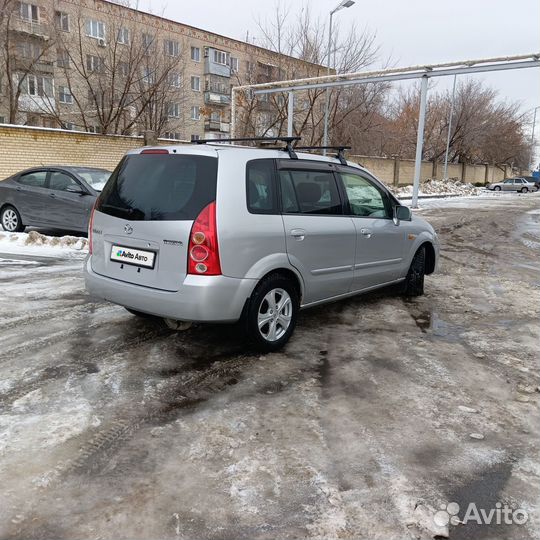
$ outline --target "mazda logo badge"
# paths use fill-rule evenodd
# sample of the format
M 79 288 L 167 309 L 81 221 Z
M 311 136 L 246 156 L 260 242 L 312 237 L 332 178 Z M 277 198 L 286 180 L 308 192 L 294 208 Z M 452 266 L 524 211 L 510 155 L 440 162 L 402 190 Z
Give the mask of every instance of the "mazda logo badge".
M 125 233 L 127 234 L 131 234 L 133 231 L 133 229 L 131 225 L 130 224 L 126 224 L 124 228 Z

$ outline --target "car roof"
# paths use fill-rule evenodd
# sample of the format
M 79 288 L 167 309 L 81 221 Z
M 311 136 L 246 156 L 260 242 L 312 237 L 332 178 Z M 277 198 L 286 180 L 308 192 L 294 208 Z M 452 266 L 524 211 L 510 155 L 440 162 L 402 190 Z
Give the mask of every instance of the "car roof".
M 203 144 L 179 145 L 148 146 L 135 149 L 127 152 L 128 155 L 139 154 L 146 150 L 166 150 L 171 154 L 176 154 L 203 155 L 217 157 L 219 153 L 242 152 L 243 156 L 246 161 L 257 158 L 267 158 L 288 159 L 289 157 L 285 149 L 256 147 L 223 143 L 216 141 Z M 299 159 L 338 164 L 341 164 L 338 158 L 333 156 L 331 157 L 313 153 L 294 151 Z M 353 167 L 363 170 L 367 170 L 359 164 L 347 160 L 347 165 Z
M 99 167 L 88 166 L 80 165 L 64 165 L 48 164 L 46 165 L 36 166 L 22 170 L 13 175 L 17 175 L 47 169 L 61 169 L 66 170 L 70 172 L 76 172 L 84 170 L 97 170 L 106 172 L 110 173 L 111 171 L 107 169 Z

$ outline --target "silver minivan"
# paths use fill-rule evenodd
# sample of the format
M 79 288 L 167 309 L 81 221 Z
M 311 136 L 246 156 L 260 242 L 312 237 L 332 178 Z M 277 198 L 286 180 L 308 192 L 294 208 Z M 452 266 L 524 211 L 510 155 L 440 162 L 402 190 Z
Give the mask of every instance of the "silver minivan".
M 89 255 L 85 263 L 86 286 L 89 294 L 123 306 L 137 316 L 162 316 L 172 326 L 187 322 L 232 322 L 243 320 L 252 341 L 263 350 L 277 350 L 287 342 L 294 330 L 299 310 L 394 284 L 407 296 L 423 295 L 424 275 L 435 272 L 440 247 L 433 227 L 400 203 L 387 188 L 363 167 L 346 161 L 341 152 L 336 158 L 297 152 L 288 147 L 270 149 L 209 142 L 205 144 L 147 147 L 129 152 L 120 162 L 96 202 L 89 226 Z

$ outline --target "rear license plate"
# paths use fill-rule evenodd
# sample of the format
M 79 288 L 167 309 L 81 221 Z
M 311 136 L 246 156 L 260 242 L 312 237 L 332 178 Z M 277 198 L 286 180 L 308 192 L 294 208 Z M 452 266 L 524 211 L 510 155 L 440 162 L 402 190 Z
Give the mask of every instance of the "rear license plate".
M 111 249 L 111 253 L 110 260 L 121 263 L 153 269 L 155 264 L 156 252 L 141 250 L 115 245 L 113 245 Z

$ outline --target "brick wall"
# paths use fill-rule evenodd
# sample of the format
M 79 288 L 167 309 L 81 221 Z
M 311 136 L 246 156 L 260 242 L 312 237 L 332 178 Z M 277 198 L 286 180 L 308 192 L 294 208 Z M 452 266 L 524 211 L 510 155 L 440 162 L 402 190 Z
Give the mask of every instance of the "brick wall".
M 390 158 L 357 155 L 348 157 L 352 161 L 360 163 L 388 185 L 413 185 L 414 173 L 414 160 L 404 159 L 397 160 Z M 492 182 L 496 182 L 516 174 L 530 174 L 525 171 L 512 171 L 510 166 L 500 168 L 496 166 L 467 164 L 465 168 L 460 164 L 448 164 L 448 178 L 455 178 L 472 183 Z M 421 168 L 421 181 L 433 178 L 442 179 L 444 172 L 444 164 L 423 161 Z
M 0 179 L 3 179 L 19 171 L 29 167 L 55 164 L 95 166 L 112 170 L 128 150 L 144 145 L 143 137 L 109 136 L 53 129 L 0 125 Z

